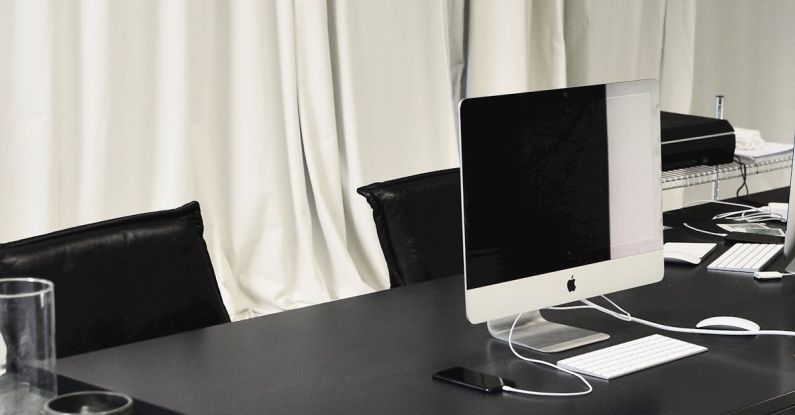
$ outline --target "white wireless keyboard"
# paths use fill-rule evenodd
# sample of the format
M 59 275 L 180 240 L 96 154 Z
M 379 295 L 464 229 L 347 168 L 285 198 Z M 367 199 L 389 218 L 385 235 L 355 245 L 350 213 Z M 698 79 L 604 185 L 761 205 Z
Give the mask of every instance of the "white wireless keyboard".
M 777 254 L 782 250 L 783 244 L 736 243 L 710 264 L 708 265 L 707 270 L 713 270 L 743 272 L 755 272 L 759 271 L 774 259 Z
M 646 337 L 558 361 L 558 365 L 568 370 L 608 380 L 655 366 L 707 351 L 708 348 L 660 335 L 655 334 Z

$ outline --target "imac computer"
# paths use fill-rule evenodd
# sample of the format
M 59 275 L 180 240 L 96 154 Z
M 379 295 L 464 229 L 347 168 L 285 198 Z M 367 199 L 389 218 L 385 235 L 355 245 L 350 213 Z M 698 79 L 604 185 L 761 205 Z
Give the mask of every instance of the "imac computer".
M 791 225 L 795 222 L 795 157 L 793 157 L 793 163 L 790 170 L 790 184 L 787 211 L 787 217 L 783 252 L 787 262 L 785 269 L 785 272 L 790 273 L 795 273 L 795 226 Z M 795 149 L 793 149 L 793 156 L 795 156 Z
M 471 323 L 487 322 L 491 335 L 505 341 L 516 316 L 524 312 L 513 333 L 513 342 L 539 351 L 556 352 L 607 339 L 608 335 L 546 321 L 538 309 L 661 281 L 664 272 L 663 255 L 659 105 L 659 88 L 657 80 L 644 80 L 465 99 L 460 103 L 460 144 L 466 314 Z

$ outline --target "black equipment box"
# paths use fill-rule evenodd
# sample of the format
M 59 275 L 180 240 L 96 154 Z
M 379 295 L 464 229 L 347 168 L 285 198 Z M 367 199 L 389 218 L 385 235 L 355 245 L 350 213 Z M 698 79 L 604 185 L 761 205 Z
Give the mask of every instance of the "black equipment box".
M 715 165 L 729 163 L 733 160 L 735 145 L 735 136 L 733 128 L 727 120 L 660 111 L 662 171 L 702 165 Z

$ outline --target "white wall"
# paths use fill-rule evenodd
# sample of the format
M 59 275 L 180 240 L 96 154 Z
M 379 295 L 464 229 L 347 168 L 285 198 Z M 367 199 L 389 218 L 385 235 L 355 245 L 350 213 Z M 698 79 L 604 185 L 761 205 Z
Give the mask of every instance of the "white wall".
M 714 112 L 714 96 L 719 94 L 726 95 L 725 117 L 736 126 L 759 129 L 766 140 L 792 143 L 795 132 L 795 0 L 770 0 L 760 1 L 738 0 L 702 0 L 697 3 L 697 21 L 694 87 L 692 110 L 694 114 L 713 116 Z
M 792 143 L 795 132 L 795 0 L 698 0 L 697 6 L 693 96 L 691 113 L 699 115 L 714 116 L 714 95 L 725 95 L 725 117 L 735 126 L 760 130 L 764 139 L 770 141 Z M 789 173 L 782 171 L 749 177 L 748 186 L 751 193 L 789 185 Z M 686 189 L 683 201 L 709 199 L 711 190 L 709 184 Z M 741 183 L 740 178 L 720 183 L 720 199 L 732 197 Z M 665 191 L 665 209 L 676 208 L 683 196 L 681 191 Z

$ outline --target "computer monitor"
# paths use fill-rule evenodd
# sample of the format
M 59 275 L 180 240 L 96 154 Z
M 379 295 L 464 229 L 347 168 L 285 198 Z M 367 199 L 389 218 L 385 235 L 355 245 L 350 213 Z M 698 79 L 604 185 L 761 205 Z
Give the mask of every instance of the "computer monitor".
M 516 315 L 525 312 L 513 335 L 514 343 L 545 352 L 560 351 L 609 338 L 604 334 L 544 321 L 538 309 L 660 281 L 664 273 L 663 254 L 659 104 L 659 88 L 657 80 L 635 81 L 464 99 L 459 105 L 466 314 L 472 324 L 487 321 L 491 335 L 504 341 Z
M 788 201 L 786 227 L 784 245 L 784 255 L 788 263 L 785 268 L 785 271 L 789 273 L 795 272 L 795 226 L 792 225 L 795 223 L 795 187 L 792 186 L 795 185 L 795 158 L 793 158 L 793 165 L 791 165 L 790 178 L 790 187 Z

